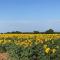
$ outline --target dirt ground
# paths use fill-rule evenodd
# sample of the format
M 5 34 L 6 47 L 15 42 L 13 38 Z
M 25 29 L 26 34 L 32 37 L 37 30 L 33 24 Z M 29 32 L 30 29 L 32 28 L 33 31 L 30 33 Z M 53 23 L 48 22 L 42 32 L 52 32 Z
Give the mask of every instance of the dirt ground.
M 9 56 L 8 53 L 0 53 L 0 60 L 9 60 Z

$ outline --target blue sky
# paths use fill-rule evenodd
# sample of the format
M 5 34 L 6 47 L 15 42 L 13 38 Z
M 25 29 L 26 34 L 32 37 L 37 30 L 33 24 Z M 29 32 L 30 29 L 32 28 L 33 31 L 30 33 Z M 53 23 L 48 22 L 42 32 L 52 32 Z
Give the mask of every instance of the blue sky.
M 51 28 L 55 30 L 56 31 L 60 31 L 60 0 L 0 0 L 0 32 L 14 31 L 18 30 L 16 31 L 29 31 L 27 32 L 35 30 L 41 31 L 44 31 Z

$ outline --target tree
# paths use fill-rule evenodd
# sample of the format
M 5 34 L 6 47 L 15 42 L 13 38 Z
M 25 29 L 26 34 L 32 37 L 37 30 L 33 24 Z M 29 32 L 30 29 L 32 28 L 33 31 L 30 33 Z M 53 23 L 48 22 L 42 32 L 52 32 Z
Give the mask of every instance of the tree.
M 33 31 L 34 34 L 38 34 L 40 32 L 38 31 Z
M 45 33 L 48 34 L 53 34 L 54 32 L 54 30 L 52 29 L 47 30 Z

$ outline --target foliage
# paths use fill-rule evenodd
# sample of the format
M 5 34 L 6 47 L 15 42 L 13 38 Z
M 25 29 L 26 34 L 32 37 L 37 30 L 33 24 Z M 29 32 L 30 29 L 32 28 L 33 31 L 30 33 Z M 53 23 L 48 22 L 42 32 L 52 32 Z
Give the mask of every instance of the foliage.
M 4 52 L 8 53 L 10 57 L 10 60 L 60 60 L 60 38 L 56 38 L 59 37 L 59 35 L 49 35 L 49 36 L 47 36 L 47 35 L 45 36 L 44 34 L 43 36 L 45 36 L 45 37 L 42 38 L 42 35 L 41 35 L 41 38 L 37 38 L 38 35 L 34 35 L 31 39 L 30 34 L 29 37 L 25 37 L 25 34 L 23 38 L 19 36 L 19 37 L 14 35 L 10 35 L 10 36 L 8 36 L 8 38 L 7 38 L 7 35 L 4 35 L 5 38 L 2 37 L 2 36 L 0 36 L 3 39 L 3 41 L 0 39 L 0 41 L 1 43 L 0 43 L 0 53 L 4 53 Z M 48 37 L 50 38 L 48 39 Z M 51 38 L 53 38 L 52 40 Z M 17 43 L 19 43 L 18 45 Z M 56 37 L 56 36 L 58 36 Z M 46 38 L 44 39 L 44 38 Z M 13 37 L 12 36 L 13 36 Z M 39 36 L 40 37 L 40 36 Z M 46 37 L 47 36 L 47 37 Z M 55 36 L 55 37 L 54 36 Z M 24 38 L 24 39 L 23 39 Z M 2 41 L 2 42 L 1 41 Z
M 39 34 L 41 32 L 37 31 L 33 31 L 34 34 Z
M 45 33 L 48 34 L 54 34 L 54 30 L 52 29 L 47 30 Z

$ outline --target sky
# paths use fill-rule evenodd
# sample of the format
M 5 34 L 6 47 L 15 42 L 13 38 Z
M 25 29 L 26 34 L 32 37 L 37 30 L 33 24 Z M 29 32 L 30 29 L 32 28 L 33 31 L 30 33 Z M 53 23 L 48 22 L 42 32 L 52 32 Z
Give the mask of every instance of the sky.
M 46 31 L 48 29 L 52 29 L 56 31 L 60 31 L 60 0 L 0 0 L 0 32 L 4 32 L 17 31 L 28 32 L 37 30 L 38 31 Z

